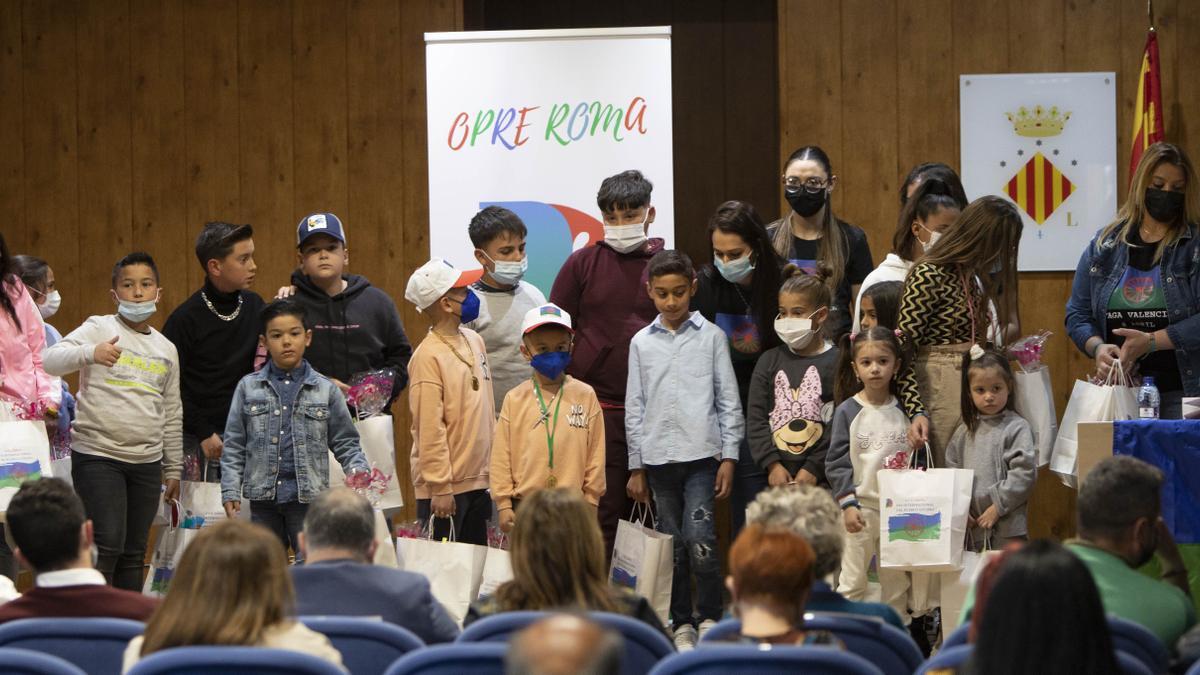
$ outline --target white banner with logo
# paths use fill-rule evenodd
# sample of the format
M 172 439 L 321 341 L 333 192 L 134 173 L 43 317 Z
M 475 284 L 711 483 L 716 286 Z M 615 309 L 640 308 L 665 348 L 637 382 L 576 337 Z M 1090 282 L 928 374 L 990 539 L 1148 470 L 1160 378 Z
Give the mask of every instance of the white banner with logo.
M 431 252 L 462 269 L 479 269 L 468 234 L 468 224 L 475 213 L 485 206 L 499 205 L 514 211 L 527 226 L 528 272 L 525 279 L 548 295 L 557 272 L 571 252 L 603 239 L 602 219 L 595 198 L 602 179 L 629 169 L 639 169 L 654 185 L 651 201 L 657 212 L 648 236 L 664 238 L 669 249 L 674 243 L 670 26 L 633 28 L 529 31 L 488 31 L 426 34 L 427 90 Z
M 1017 205 L 1025 223 L 1019 255 L 1020 271 L 1074 270 L 1091 237 L 1114 218 L 1117 204 L 1116 123 L 1116 83 L 1115 72 L 980 75 L 960 75 L 960 119 L 962 180 L 969 199 L 991 194 L 1006 197 Z

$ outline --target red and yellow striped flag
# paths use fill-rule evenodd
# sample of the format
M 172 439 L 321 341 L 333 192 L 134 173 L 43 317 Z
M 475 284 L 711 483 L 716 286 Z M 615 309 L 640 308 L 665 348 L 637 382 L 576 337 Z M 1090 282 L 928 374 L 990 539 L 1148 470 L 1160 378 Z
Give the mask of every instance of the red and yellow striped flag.
M 1130 168 L 1130 181 L 1145 149 L 1154 143 L 1164 140 L 1164 127 L 1162 113 L 1162 98 L 1158 48 L 1156 32 L 1152 28 L 1148 33 L 1147 39 L 1138 79 L 1138 86 L 1134 112 L 1134 121 Z

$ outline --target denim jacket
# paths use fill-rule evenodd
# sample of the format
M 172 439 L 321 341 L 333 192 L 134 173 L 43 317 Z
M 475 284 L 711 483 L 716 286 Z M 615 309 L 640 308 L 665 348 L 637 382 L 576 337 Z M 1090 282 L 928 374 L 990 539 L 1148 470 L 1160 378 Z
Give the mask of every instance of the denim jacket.
M 224 448 L 221 460 L 221 483 L 222 501 L 255 500 L 274 500 L 279 468 L 278 440 L 281 426 L 282 405 L 268 381 L 268 368 L 244 376 L 235 390 L 224 434 Z M 337 386 L 311 368 L 295 401 L 292 424 L 297 486 L 300 503 L 309 503 L 328 487 L 330 449 L 346 473 L 370 468 L 360 445 L 360 440 L 343 395 Z
M 1159 283 L 1164 290 L 1170 322 L 1167 331 L 1173 345 L 1186 396 L 1200 396 L 1200 243 L 1195 225 L 1189 225 L 1177 243 L 1164 249 L 1161 262 Z M 1081 257 L 1073 280 L 1071 297 L 1067 304 L 1065 322 L 1070 338 L 1080 350 L 1086 353 L 1085 344 L 1092 336 L 1104 337 L 1107 333 L 1105 324 L 1109 299 L 1126 271 L 1130 246 L 1115 234 L 1101 241 L 1098 233 Z

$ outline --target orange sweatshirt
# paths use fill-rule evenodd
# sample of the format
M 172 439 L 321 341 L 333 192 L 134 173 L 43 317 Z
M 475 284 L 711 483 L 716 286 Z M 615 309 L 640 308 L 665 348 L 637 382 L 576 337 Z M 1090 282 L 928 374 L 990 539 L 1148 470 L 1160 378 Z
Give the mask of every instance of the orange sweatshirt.
M 433 496 L 456 494 L 487 488 L 489 459 L 495 424 L 495 416 L 491 377 L 483 341 L 477 333 L 464 328 L 461 336 L 444 338 L 464 358 L 473 362 L 469 369 L 437 335 L 428 334 L 413 353 L 409 365 L 409 401 L 413 419 L 411 463 L 416 499 L 429 499 Z M 479 389 L 472 388 L 472 375 L 478 379 Z
M 556 487 L 572 487 L 580 490 L 589 503 L 596 505 L 605 491 L 605 440 L 603 419 L 599 402 L 593 388 L 585 383 L 569 376 L 564 380 L 557 424 L 554 428 L 554 469 L 550 470 L 546 424 L 553 425 L 556 402 L 542 393 L 551 414 L 545 422 L 532 381 L 527 379 L 508 393 L 503 403 L 491 455 L 491 495 L 498 509 L 511 508 L 512 500 L 527 497 L 547 485 L 551 474 L 555 477 Z

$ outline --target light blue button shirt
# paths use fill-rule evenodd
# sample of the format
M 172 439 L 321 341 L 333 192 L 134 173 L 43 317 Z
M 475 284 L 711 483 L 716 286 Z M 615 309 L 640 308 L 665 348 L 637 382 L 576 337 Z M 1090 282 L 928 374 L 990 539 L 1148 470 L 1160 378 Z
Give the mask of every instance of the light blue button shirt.
M 706 458 L 738 460 L 739 446 L 744 436 L 744 421 L 738 386 L 731 362 L 725 333 L 697 312 L 692 312 L 675 332 L 670 331 L 661 323 L 661 315 L 634 336 L 630 348 L 625 420 L 630 470 L 646 466 L 688 462 Z

